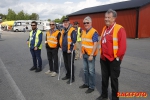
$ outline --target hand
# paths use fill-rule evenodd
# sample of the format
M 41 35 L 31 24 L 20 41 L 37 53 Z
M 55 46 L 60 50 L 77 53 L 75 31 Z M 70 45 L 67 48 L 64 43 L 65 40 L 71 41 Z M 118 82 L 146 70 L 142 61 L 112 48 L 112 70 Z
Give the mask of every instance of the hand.
M 80 59 L 82 59 L 83 55 L 84 54 L 80 53 Z
M 90 61 L 94 60 L 93 59 L 93 56 L 91 54 L 88 59 Z
M 29 45 L 29 41 L 27 41 L 27 45 Z
M 48 41 L 45 41 L 45 45 L 47 42 Z
M 35 47 L 34 46 L 34 50 L 37 50 L 39 48 Z
M 60 48 L 58 49 L 62 51 L 62 48 Z
M 68 50 L 67 53 L 71 53 L 71 50 Z

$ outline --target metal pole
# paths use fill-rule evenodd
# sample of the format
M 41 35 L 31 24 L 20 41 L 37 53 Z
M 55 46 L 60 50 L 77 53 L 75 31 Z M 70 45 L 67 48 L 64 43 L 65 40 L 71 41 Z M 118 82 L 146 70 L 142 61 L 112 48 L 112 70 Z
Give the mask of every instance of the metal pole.
M 60 60 L 59 67 L 58 77 L 58 81 L 60 78 L 60 72 L 61 62 L 62 54 L 62 50 L 61 52 Z
M 73 56 L 73 51 L 72 49 L 71 56 L 71 73 L 70 82 L 70 86 L 72 82 L 72 68 Z

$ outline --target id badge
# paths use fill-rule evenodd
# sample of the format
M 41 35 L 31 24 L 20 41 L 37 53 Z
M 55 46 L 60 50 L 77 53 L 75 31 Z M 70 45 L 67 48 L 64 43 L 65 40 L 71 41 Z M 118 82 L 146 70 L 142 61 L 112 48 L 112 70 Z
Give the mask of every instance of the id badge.
M 31 40 L 33 40 L 33 37 L 31 37 Z

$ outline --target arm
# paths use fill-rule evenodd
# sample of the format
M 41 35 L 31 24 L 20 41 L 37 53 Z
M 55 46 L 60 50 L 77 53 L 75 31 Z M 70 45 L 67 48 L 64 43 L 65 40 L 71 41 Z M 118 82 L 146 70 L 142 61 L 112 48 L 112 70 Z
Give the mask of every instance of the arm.
M 60 46 L 60 40 L 59 42 L 61 34 L 59 31 L 57 38 L 58 43 L 57 44 L 57 48 L 61 47 Z
M 73 31 L 71 35 L 72 42 L 70 46 L 70 50 L 72 51 L 76 42 L 77 38 L 77 36 L 76 31 Z
M 118 47 L 117 58 L 118 56 L 121 60 L 122 59 L 125 53 L 126 49 L 126 33 L 124 29 L 125 28 L 121 28 L 118 32 Z
M 95 32 L 92 38 L 93 42 L 94 42 L 94 46 L 91 54 L 93 57 L 93 55 L 97 48 L 99 39 L 98 40 L 99 37 L 97 32 Z

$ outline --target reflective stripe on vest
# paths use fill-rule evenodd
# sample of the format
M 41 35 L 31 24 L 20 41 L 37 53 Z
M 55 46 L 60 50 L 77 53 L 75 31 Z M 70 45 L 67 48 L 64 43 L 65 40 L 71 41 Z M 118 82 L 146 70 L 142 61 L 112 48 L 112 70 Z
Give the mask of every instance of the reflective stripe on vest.
M 81 35 L 80 30 L 81 28 L 79 26 L 77 32 L 78 32 L 77 35 L 77 41 L 81 41 Z
M 118 31 L 119 31 L 121 27 L 122 29 L 122 26 L 117 24 L 114 26 L 113 33 L 113 48 L 114 58 L 118 57 L 117 56 L 117 52 L 119 47 L 118 46 L 118 37 L 117 39 L 118 35 L 117 37 L 118 33 Z M 103 36 L 105 29 L 106 31 L 106 26 L 105 26 L 102 31 L 101 38 Z M 102 41 L 100 39 L 100 55 L 102 51 L 101 46 Z
M 39 30 L 36 31 L 35 42 L 34 47 L 37 46 L 37 45 L 39 41 L 39 34 L 43 33 Z M 29 46 L 30 48 L 31 38 L 32 40 L 32 35 L 33 31 L 30 32 L 29 42 Z M 39 47 L 38 48 L 38 49 L 42 49 L 42 42 Z
M 59 31 L 58 30 L 54 31 L 51 35 L 50 32 L 51 31 L 47 31 L 46 35 L 47 37 L 46 36 L 49 47 L 54 48 L 58 47 L 57 46 L 57 42 L 58 43 L 57 37 L 59 33 Z
M 82 36 L 82 52 L 83 54 L 88 53 L 86 54 L 91 55 L 94 45 L 94 41 L 93 43 L 92 38 L 95 32 L 98 32 L 93 28 L 91 28 L 88 32 L 87 34 L 85 31 L 83 31 Z M 97 48 L 93 55 L 95 56 L 96 54 L 97 56 L 98 50 Z

